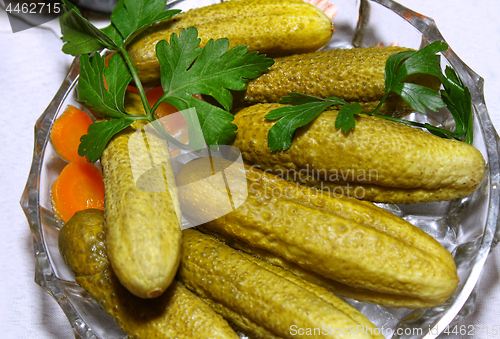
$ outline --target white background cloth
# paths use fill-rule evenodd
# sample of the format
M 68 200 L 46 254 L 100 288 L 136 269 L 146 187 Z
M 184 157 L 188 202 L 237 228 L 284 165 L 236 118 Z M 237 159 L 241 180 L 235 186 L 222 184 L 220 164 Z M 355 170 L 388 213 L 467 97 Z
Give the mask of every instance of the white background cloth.
M 12 35 L 5 11 L 0 10 L 0 110 L 3 121 L 0 125 L 1 148 L 0 209 L 2 224 L 0 240 L 0 337 L 7 339 L 66 339 L 74 337 L 68 322 L 56 302 L 34 282 L 34 258 L 32 238 L 27 222 L 19 204 L 31 163 L 33 148 L 33 127 L 36 120 L 46 107 L 61 83 L 73 58 L 60 52 L 62 43 L 53 31 L 45 28 L 35 28 Z M 448 43 L 462 59 L 467 64 L 485 79 L 485 94 L 487 106 L 496 128 L 500 130 L 500 21 L 498 17 L 500 3 L 496 0 L 466 1 L 460 0 L 400 0 L 402 4 L 434 19 Z M 500 328 L 500 280 L 499 276 L 500 258 L 498 247 L 488 260 L 478 287 L 477 306 L 476 312 L 461 321 L 459 325 L 489 326 L 490 330 L 496 325 Z M 444 336 L 439 338 L 470 338 L 470 336 Z M 476 333 L 477 338 L 488 338 L 484 332 L 480 334 Z

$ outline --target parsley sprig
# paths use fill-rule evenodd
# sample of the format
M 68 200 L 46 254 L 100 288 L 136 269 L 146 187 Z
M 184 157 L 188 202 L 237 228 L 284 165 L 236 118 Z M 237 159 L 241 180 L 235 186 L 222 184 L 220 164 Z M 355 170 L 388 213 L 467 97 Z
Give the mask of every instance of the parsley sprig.
M 448 49 L 447 44 L 437 41 L 418 51 L 407 51 L 396 53 L 388 58 L 385 68 L 385 94 L 376 108 L 371 112 L 365 112 L 359 103 L 349 103 L 339 97 L 318 98 L 313 96 L 296 93 L 292 93 L 282 98 L 279 102 L 290 106 L 283 107 L 272 111 L 266 115 L 266 119 L 273 120 L 279 119 L 268 132 L 268 145 L 272 151 L 286 150 L 291 146 L 294 134 L 297 129 L 308 124 L 330 106 L 341 106 L 335 122 L 335 128 L 348 132 L 355 128 L 356 115 L 363 114 L 374 116 L 412 126 L 424 128 L 433 134 L 445 138 L 462 139 L 471 145 L 473 139 L 471 95 L 468 89 L 452 68 L 447 66 L 443 75 L 438 53 Z M 377 114 L 378 111 L 391 92 L 395 93 L 402 97 L 415 111 L 425 114 L 427 109 L 435 111 L 447 106 L 455 121 L 455 133 L 435 126 Z M 415 74 L 425 74 L 437 77 L 442 83 L 444 88 L 438 92 L 428 87 L 403 81 L 409 76 Z
M 80 77 L 77 86 L 78 100 L 106 120 L 91 125 L 87 133 L 80 140 L 79 154 L 93 163 L 99 159 L 109 140 L 116 134 L 138 120 L 144 120 L 152 123 L 156 130 L 170 140 L 174 141 L 156 120 L 155 111 L 162 101 L 170 103 L 185 115 L 189 127 L 194 118 L 189 108 L 194 108 L 205 140 L 208 145 L 228 144 L 234 139 L 237 126 L 232 123 L 234 117 L 229 111 L 232 106 L 232 96 L 230 91 L 244 90 L 249 79 L 255 78 L 267 71 L 274 61 L 256 52 L 248 53 L 248 46 L 239 46 L 229 49 L 229 39 L 210 40 L 203 49 L 199 47 L 200 41 L 196 28 L 191 27 L 171 36 L 169 41 L 160 41 L 156 47 L 156 54 L 160 62 L 161 74 L 161 83 L 165 93 L 152 108 L 149 104 L 144 89 L 126 48 L 127 44 L 142 31 L 159 21 L 168 19 L 181 11 L 177 10 L 166 10 L 166 0 L 120 0 L 111 14 L 111 24 L 103 29 L 98 29 L 80 14 L 78 9 L 67 0 L 62 0 L 66 6 L 60 21 L 63 43 L 63 52 L 76 56 L 80 55 Z M 147 115 L 138 115 L 127 113 L 124 102 L 126 88 L 133 79 Z M 223 108 L 216 106 L 194 97 L 197 93 L 212 96 Z M 97 52 L 103 49 L 116 51 L 109 61 L 109 67 L 105 67 L 105 59 Z M 200 139 L 194 136 L 190 142 L 197 143 L 191 147 L 198 150 Z

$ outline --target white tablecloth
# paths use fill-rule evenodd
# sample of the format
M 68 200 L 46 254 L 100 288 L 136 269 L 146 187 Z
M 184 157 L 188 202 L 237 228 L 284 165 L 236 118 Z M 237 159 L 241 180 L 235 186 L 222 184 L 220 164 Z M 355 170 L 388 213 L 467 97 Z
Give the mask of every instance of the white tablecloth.
M 52 30 L 44 28 L 36 28 L 14 34 L 10 30 L 6 14 L 0 9 L 0 111 L 4 123 L 0 124 L 1 146 L 0 211 L 2 219 L 2 234 L 0 238 L 0 337 L 7 339 L 67 339 L 73 337 L 71 327 L 55 301 L 34 282 L 34 257 L 31 233 L 24 215 L 19 205 L 19 200 L 27 178 L 33 151 L 33 124 L 52 98 L 64 77 L 72 58 L 60 52 L 62 43 Z M 500 11 L 500 3 L 495 0 L 469 1 L 453 0 L 401 0 L 402 4 L 434 18 L 447 42 L 468 65 L 485 79 L 485 92 L 486 102 L 496 128 L 500 130 L 500 47 L 499 43 L 500 21 L 496 14 Z M 481 325 L 490 329 L 495 325 L 500 325 L 499 313 L 500 297 L 500 257 L 498 247 L 486 264 L 478 289 L 476 312 L 461 321 L 459 325 Z M 471 338 L 468 336 L 444 335 L 439 338 Z M 487 338 L 485 331 L 479 336 L 476 331 L 476 337 Z

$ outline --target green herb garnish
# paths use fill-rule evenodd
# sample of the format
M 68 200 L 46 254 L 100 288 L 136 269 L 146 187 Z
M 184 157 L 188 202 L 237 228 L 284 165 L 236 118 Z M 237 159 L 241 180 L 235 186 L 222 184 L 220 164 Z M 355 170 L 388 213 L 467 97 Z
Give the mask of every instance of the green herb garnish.
M 295 93 L 290 93 L 279 101 L 283 104 L 292 105 L 273 110 L 266 115 L 266 119 L 273 120 L 280 119 L 268 132 L 268 143 L 271 151 L 286 150 L 291 146 L 294 132 L 300 127 L 307 125 L 326 109 L 331 106 L 341 106 L 334 126 L 346 133 L 355 128 L 355 116 L 359 114 L 365 114 L 382 118 L 412 126 L 421 127 L 438 136 L 446 138 L 451 138 L 459 140 L 463 137 L 465 142 L 471 144 L 473 139 L 471 94 L 451 67 L 447 66 L 444 75 L 441 70 L 440 59 L 437 53 L 448 49 L 447 44 L 437 41 L 418 51 L 407 51 L 396 53 L 388 58 L 385 68 L 385 94 L 376 108 L 371 112 L 364 112 L 358 103 L 349 103 L 338 97 L 331 97 L 323 99 L 312 96 Z M 444 107 L 449 109 L 454 118 L 456 126 L 456 131 L 452 132 L 435 126 L 377 114 L 378 111 L 391 92 L 399 95 L 416 111 L 425 114 L 427 109 L 434 111 Z M 438 92 L 425 86 L 404 82 L 407 77 L 414 74 L 425 74 L 437 77 L 443 85 L 444 89 Z
M 160 62 L 162 87 L 165 93 L 152 108 L 149 104 L 146 95 L 135 68 L 126 49 L 126 45 L 138 34 L 156 22 L 168 19 L 181 11 L 177 10 L 164 11 L 166 0 L 120 0 L 111 15 L 111 24 L 103 29 L 98 29 L 82 16 L 76 7 L 66 0 L 62 0 L 66 6 L 65 12 L 60 18 L 61 31 L 63 36 L 63 52 L 76 56 L 81 55 L 80 79 L 77 86 L 78 100 L 102 117 L 110 120 L 93 124 L 82 138 L 78 152 L 92 162 L 98 161 L 109 140 L 116 134 L 137 120 L 151 122 L 157 131 L 173 142 L 172 137 L 156 122 L 155 109 L 163 102 L 168 102 L 181 111 L 194 107 L 207 145 L 229 144 L 234 138 L 237 126 L 232 123 L 234 117 L 229 111 L 232 106 L 232 97 L 231 90 L 240 91 L 245 89 L 248 80 L 256 78 L 268 70 L 275 61 L 255 52 L 248 53 L 248 46 L 239 46 L 229 49 L 229 39 L 210 40 L 203 49 L 199 47 L 200 41 L 196 28 L 191 27 L 171 36 L 170 42 L 160 41 L 156 47 L 156 54 Z M 133 79 L 142 101 L 146 115 L 136 115 L 125 112 L 124 101 L 126 87 Z M 99 53 L 89 54 L 103 49 L 107 49 L 116 51 L 109 61 L 109 67 L 105 67 L 104 59 Z M 211 104 L 192 96 L 198 94 L 212 96 L 223 108 Z M 189 129 L 193 117 L 189 113 L 185 113 Z M 193 148 L 199 149 L 199 138 L 193 138 Z

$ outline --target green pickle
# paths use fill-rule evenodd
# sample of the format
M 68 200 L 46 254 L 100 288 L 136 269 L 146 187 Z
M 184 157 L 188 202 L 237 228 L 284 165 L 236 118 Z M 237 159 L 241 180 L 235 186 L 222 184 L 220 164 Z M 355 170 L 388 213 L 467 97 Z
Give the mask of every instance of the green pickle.
M 164 292 L 173 280 L 179 263 L 181 238 L 179 205 L 174 175 L 170 163 L 170 154 L 165 141 L 151 132 L 128 128 L 113 137 L 102 154 L 101 161 L 103 171 L 105 191 L 105 205 L 104 210 L 108 255 L 115 273 L 125 287 L 132 293 L 142 298 L 153 298 Z
M 240 149 L 244 162 L 267 171 L 318 189 L 326 190 L 336 195 L 343 194 L 351 197 L 383 203 L 408 204 L 450 200 L 465 197 L 474 192 L 482 182 L 485 171 L 485 163 L 482 154 L 474 147 L 464 142 L 438 137 L 422 130 L 376 117 L 361 114 L 356 117 L 356 127 L 348 133 L 334 127 L 338 111 L 333 110 L 325 111 L 309 124 L 296 130 L 291 147 L 283 151 L 272 152 L 268 146 L 267 134 L 277 120 L 268 120 L 264 117 L 271 111 L 285 105 L 271 103 L 254 105 L 237 112 L 234 122 L 238 127 L 237 135 L 232 145 Z
M 191 229 L 183 230 L 183 255 L 178 276 L 181 281 L 215 310 L 251 337 L 262 338 L 340 338 L 339 333 L 349 333 L 350 329 L 360 330 L 356 333 L 355 338 L 383 338 L 380 331 L 361 313 L 325 289 L 298 278 L 287 272 L 244 254 L 207 235 Z M 307 329 L 317 329 L 308 334 Z M 298 335 L 300 328 L 302 333 Z
M 130 43 L 127 49 L 134 64 L 138 69 L 138 73 L 142 83 L 147 86 L 158 86 L 160 82 L 160 69 L 159 62 L 156 56 L 156 43 L 162 40 L 169 40 L 171 35 L 191 26 L 197 27 L 202 48 L 211 39 L 229 38 L 229 48 L 239 45 L 249 46 L 249 51 L 258 51 L 271 57 L 316 51 L 326 45 L 331 39 L 333 32 L 333 25 L 330 19 L 318 8 L 308 3 L 295 0 L 233 0 L 219 3 L 182 12 L 170 19 L 157 24 L 143 32 Z
M 225 189 L 212 185 L 211 181 L 199 179 L 206 177 L 210 167 L 204 165 L 206 157 L 185 164 L 177 176 L 178 187 L 188 187 L 179 191 L 180 206 L 188 219 L 203 221 L 214 219 L 201 225 L 201 230 L 212 234 L 228 244 L 261 258 L 274 265 L 279 266 L 325 287 L 336 293 L 345 297 L 392 307 L 419 308 L 430 307 L 442 304 L 453 294 L 458 284 L 457 270 L 452 255 L 434 239 L 423 231 L 391 213 L 368 202 L 342 196 L 337 197 L 321 191 L 284 180 L 275 175 L 247 166 L 242 170 L 233 170 L 229 161 L 213 157 L 215 173 L 224 172 L 229 183 L 243 171 L 247 181 L 246 186 L 248 196 L 245 202 L 231 212 L 215 219 L 209 217 L 225 201 L 221 198 L 229 193 Z M 237 196 L 243 189 L 229 184 L 231 197 Z
M 324 98 L 333 96 L 341 98 L 348 102 L 359 102 L 365 111 L 372 112 L 385 94 L 385 63 L 390 56 L 396 53 L 411 50 L 403 47 L 369 47 L 367 48 L 337 49 L 286 56 L 275 59 L 275 63 L 268 72 L 258 78 L 250 80 L 246 90 L 241 92 L 236 92 L 235 107 L 239 108 L 259 103 L 274 103 L 278 101 L 289 93 L 294 92 Z M 414 110 L 398 95 L 391 93 L 381 107 L 377 114 L 396 116 L 402 116 Z M 439 80 L 433 76 L 417 74 L 409 77 L 405 81 L 427 86 L 437 91 L 440 86 Z
M 64 225 L 59 234 L 59 248 L 62 256 L 68 266 L 74 274 L 76 282 L 89 293 L 131 338 L 142 339 L 160 338 L 171 339 L 206 338 L 235 339 L 239 338 L 226 321 L 186 288 L 183 284 L 175 280 L 166 291 L 160 297 L 152 299 L 142 299 L 130 293 L 127 289 L 123 287 L 114 273 L 106 253 L 106 237 L 104 231 L 104 220 L 102 211 L 90 209 L 78 212 Z

